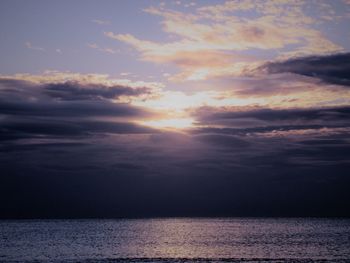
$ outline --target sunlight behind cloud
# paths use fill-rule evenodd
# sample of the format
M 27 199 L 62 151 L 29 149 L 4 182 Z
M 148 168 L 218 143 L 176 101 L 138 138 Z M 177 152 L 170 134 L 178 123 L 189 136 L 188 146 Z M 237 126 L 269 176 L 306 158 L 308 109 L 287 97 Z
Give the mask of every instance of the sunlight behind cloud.
M 148 126 L 150 126 L 156 128 L 161 128 L 178 129 L 189 128 L 193 126 L 194 122 L 195 121 L 191 118 L 174 118 L 172 119 L 162 119 L 158 120 L 142 121 L 141 124 Z

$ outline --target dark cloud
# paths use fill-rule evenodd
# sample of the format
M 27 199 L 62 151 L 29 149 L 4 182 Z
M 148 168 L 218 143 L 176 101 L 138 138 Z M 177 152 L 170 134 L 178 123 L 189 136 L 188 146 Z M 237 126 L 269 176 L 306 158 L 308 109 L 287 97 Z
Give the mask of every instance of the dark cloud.
M 151 113 L 138 107 L 134 107 L 125 103 L 115 103 L 108 101 L 54 101 L 56 100 L 48 101 L 44 100 L 22 101 L 10 100 L 5 98 L 0 100 L 0 110 L 2 114 L 20 116 L 56 117 L 93 117 L 97 116 L 122 117 L 142 117 L 151 116 Z
M 151 114 L 143 109 L 135 107 L 125 103 L 116 103 L 108 99 L 115 99 L 122 95 L 129 96 L 138 96 L 144 94 L 150 94 L 151 88 L 135 88 L 119 86 L 108 87 L 103 85 L 97 85 L 93 84 L 89 85 L 76 82 L 71 82 L 44 84 L 37 84 L 30 82 L 13 79 L 0 79 L 0 110 L 2 114 L 21 116 L 19 115 L 32 116 L 65 117 L 87 117 L 100 116 L 131 117 L 133 116 L 144 117 Z
M 199 124 L 206 125 L 220 125 L 229 128 L 251 128 L 263 130 L 280 129 L 284 130 L 301 129 L 316 127 L 348 127 L 350 124 L 350 107 L 345 106 L 343 107 L 312 108 L 300 109 L 268 109 L 264 108 L 260 109 L 241 109 L 237 108 L 232 110 L 225 108 L 218 108 L 204 107 L 197 110 L 194 114 Z
M 235 136 L 224 134 L 216 134 L 214 133 L 202 132 L 206 134 L 204 134 L 198 135 L 194 137 L 195 139 L 224 149 L 228 148 L 232 150 L 232 149 L 237 148 L 248 147 L 250 143 L 246 140 L 242 140 L 244 139 Z
M 343 128 L 345 124 L 341 124 L 337 125 L 279 125 L 263 126 L 259 126 L 247 128 L 231 128 L 227 127 L 225 128 L 209 127 L 195 128 L 190 131 L 194 134 L 217 134 L 238 135 L 242 135 L 258 133 L 282 132 L 295 131 L 293 132 L 312 130 L 320 130 L 324 128 Z
M 0 112 L 2 116 L 0 120 L 0 140 L 5 141 L 26 138 L 54 137 L 87 136 L 94 134 L 115 133 L 115 134 L 128 133 L 149 133 L 154 130 L 134 124 L 131 120 L 140 119 L 154 115 L 155 114 L 142 108 L 133 106 L 126 103 L 115 102 L 110 100 L 122 95 L 133 96 L 149 93 L 151 89 L 147 88 L 136 88 L 117 86 L 110 87 L 92 84 L 81 84 L 77 82 L 71 82 L 44 84 L 36 84 L 31 82 L 12 79 L 2 79 L 0 82 Z
M 53 218 L 72 217 L 129 217 L 164 216 L 349 216 L 350 195 L 348 190 L 350 166 L 347 161 L 350 157 L 350 146 L 346 138 L 347 132 L 335 135 L 303 136 L 297 139 L 292 139 L 287 136 L 270 138 L 257 138 L 246 135 L 224 136 L 208 134 L 197 136 L 164 133 L 157 135 L 145 136 L 141 134 L 127 135 L 127 137 L 109 136 L 92 141 L 82 139 L 80 144 L 74 143 L 30 143 L 15 145 L 8 144 L 0 153 L 0 165 L 2 173 L 0 180 L 0 197 L 7 201 L 2 206 L 0 214 L 2 218 L 13 217 L 49 217 Z
M 117 99 L 121 96 L 137 97 L 143 95 L 151 95 L 154 90 L 150 87 L 134 87 L 118 85 L 109 85 L 90 83 L 84 83 L 77 81 L 51 82 L 53 83 L 38 84 L 29 81 L 7 78 L 0 78 L 0 93 L 9 96 L 11 93 L 20 96 L 19 92 L 23 93 L 22 98 L 29 94 L 35 95 L 41 97 L 46 95 L 56 99 L 67 100 L 90 100 L 113 99 Z
M 264 109 L 201 108 L 193 113 L 199 124 L 205 126 L 186 132 L 158 131 L 135 124 L 133 120 L 139 120 L 153 114 L 127 104 L 111 102 L 109 98 L 119 95 L 83 94 L 68 85 L 61 89 L 58 85 L 52 90 L 42 86 L 8 80 L 0 89 L 0 199 L 5 200 L 0 209 L 0 218 L 55 218 L 181 216 L 349 216 L 350 196 L 348 189 L 350 181 L 349 107 L 280 110 Z
M 53 97 L 62 99 L 67 100 L 86 100 L 109 99 L 116 99 L 121 96 L 137 96 L 151 94 L 153 90 L 147 87 L 133 88 L 125 86 L 109 86 L 92 84 L 88 85 L 75 82 L 69 82 L 47 84 L 43 86 L 44 92 Z
M 311 56 L 307 57 L 295 58 L 280 62 L 271 62 L 264 65 L 257 70 L 266 70 L 269 74 L 280 73 L 286 73 L 288 72 L 311 77 L 317 78 L 327 83 L 335 84 L 339 85 L 350 86 L 350 53 L 339 53 L 341 54 L 336 54 L 324 56 Z
M 83 137 L 99 134 L 119 134 L 156 133 L 156 130 L 131 123 L 125 122 L 114 122 L 100 121 L 78 120 L 74 121 L 68 120 L 56 120 L 34 119 L 17 119 L 11 120 L 4 120 L 0 121 L 1 126 L 0 131 L 0 141 L 28 138 L 45 138 L 62 137 L 60 138 Z

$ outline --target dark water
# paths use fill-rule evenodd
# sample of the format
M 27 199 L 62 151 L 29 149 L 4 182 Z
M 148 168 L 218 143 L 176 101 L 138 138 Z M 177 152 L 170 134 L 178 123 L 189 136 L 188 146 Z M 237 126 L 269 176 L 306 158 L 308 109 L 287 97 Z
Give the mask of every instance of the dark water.
M 156 219 L 122 220 L 45 220 L 23 221 L 0 221 L 0 262 L 350 262 L 350 220 L 346 219 L 263 219 L 241 218 L 239 219 Z

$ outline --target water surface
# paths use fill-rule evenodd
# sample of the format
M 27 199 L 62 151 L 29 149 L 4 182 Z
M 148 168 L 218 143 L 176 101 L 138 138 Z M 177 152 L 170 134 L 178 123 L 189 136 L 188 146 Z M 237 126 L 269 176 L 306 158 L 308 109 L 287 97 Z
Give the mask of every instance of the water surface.
M 180 219 L 88 220 L 35 220 L 13 221 L 0 221 L 0 262 L 7 262 L 323 262 L 327 261 L 336 262 L 350 262 L 350 219 L 256 219 L 252 218 L 218 219 Z

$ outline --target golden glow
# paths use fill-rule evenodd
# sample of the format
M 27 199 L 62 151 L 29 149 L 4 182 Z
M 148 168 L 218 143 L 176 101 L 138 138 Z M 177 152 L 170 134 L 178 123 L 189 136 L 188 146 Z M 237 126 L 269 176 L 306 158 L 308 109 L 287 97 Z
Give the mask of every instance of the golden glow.
M 185 114 L 187 109 L 195 108 L 203 106 L 212 106 L 216 107 L 229 106 L 247 106 L 252 104 L 259 105 L 266 104 L 266 98 L 241 98 L 237 97 L 231 92 L 210 91 L 206 91 L 198 92 L 191 94 L 186 94 L 182 92 L 174 91 L 163 91 L 161 96 L 152 99 L 142 100 L 138 98 L 133 98 L 130 103 L 136 106 L 146 107 L 155 110 L 159 110 L 168 114 L 171 113 L 176 115 L 176 118 Z
M 188 128 L 192 126 L 193 126 L 194 120 L 190 118 L 175 118 L 171 119 L 164 119 L 154 120 L 144 121 L 140 123 L 147 126 L 150 126 L 156 128 L 162 128 L 179 129 Z
M 187 79 L 188 80 L 201 80 L 205 79 L 206 76 L 209 75 L 210 71 L 210 69 L 206 68 L 201 68 L 203 69 L 198 69 L 193 72 Z

